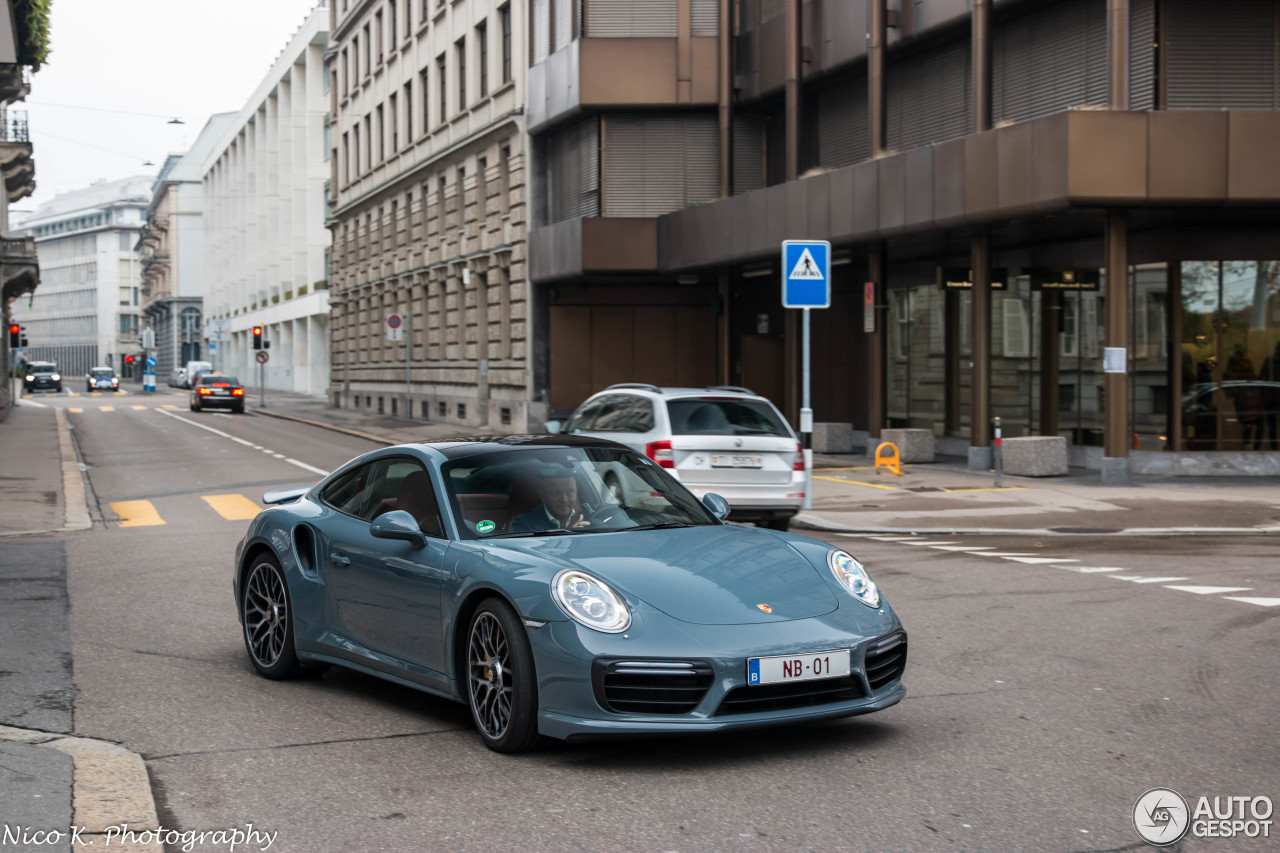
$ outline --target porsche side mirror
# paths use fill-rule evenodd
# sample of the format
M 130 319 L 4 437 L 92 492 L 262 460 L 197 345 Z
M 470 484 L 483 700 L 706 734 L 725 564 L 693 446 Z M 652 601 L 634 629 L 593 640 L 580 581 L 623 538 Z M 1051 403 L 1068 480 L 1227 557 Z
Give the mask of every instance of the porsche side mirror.
M 724 520 L 728 516 L 730 509 L 728 502 L 720 495 L 713 493 L 708 493 L 702 497 L 702 504 L 714 515 L 720 520 Z
M 545 422 L 544 428 L 547 434 L 554 435 L 559 435 L 562 431 L 562 422 L 558 420 Z
M 377 517 L 370 524 L 370 534 L 376 538 L 407 541 L 416 549 L 424 548 L 427 543 L 426 537 L 421 531 L 417 523 L 411 514 L 403 510 L 393 510 Z

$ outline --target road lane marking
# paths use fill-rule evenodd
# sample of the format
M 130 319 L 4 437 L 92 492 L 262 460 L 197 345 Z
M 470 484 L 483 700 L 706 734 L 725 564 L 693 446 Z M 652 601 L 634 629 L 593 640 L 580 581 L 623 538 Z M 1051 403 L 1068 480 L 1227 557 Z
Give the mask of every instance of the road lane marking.
M 981 554 L 981 556 L 988 556 L 1005 558 L 1014 557 L 1033 557 L 1038 556 L 1033 552 L 990 552 Z
M 907 536 L 870 536 L 871 540 L 878 541 L 890 542 L 907 541 L 912 539 L 915 537 Z
M 940 542 L 936 541 L 911 541 L 906 543 L 913 546 L 924 546 L 935 547 L 941 544 Z
M 1153 577 L 1131 576 L 1112 576 L 1115 577 L 1121 577 L 1134 583 L 1142 584 L 1159 583 L 1170 583 L 1189 580 L 1185 577 Z
M 101 406 L 98 411 L 105 412 L 115 412 L 115 406 Z
M 279 458 L 282 459 L 286 458 L 284 454 L 276 453 L 272 454 L 275 458 Z
M 981 492 L 1004 491 L 1027 490 L 1027 487 L 975 487 L 973 488 L 947 488 L 942 490 L 947 493 L 966 492 Z
M 1069 571 L 1074 571 L 1080 573 L 1122 573 L 1128 571 L 1125 567 L 1089 567 L 1067 566 L 1060 567 Z
M 879 489 L 888 490 L 898 490 L 896 487 L 860 481 L 856 481 L 833 477 L 820 476 L 814 475 L 812 479 L 824 480 L 839 483 L 866 486 Z
M 1109 578 L 1119 580 L 1131 582 L 1138 582 L 1142 576 L 1134 575 L 1118 575 L 1108 575 Z M 1170 579 L 1173 580 L 1186 580 L 1184 579 Z
M 75 414 L 79 414 L 83 413 L 83 408 L 70 407 L 68 410 L 69 413 Z
M 149 407 L 142 405 L 130 405 L 132 410 L 145 410 Z
M 994 550 L 994 546 L 951 545 L 932 545 L 931 547 L 940 550 L 949 551 L 970 552 L 974 553 L 984 551 Z
M 167 523 L 159 515 L 151 501 L 145 500 L 114 502 L 109 505 L 113 512 L 122 519 L 119 527 L 131 527 L 163 525 Z
M 70 397 L 77 397 L 81 395 L 77 392 L 71 392 L 69 391 L 68 393 Z
M 166 411 L 162 408 L 158 410 L 160 413 L 190 425 L 195 426 L 236 442 L 260 449 L 260 446 L 250 445 L 245 441 L 224 431 L 215 428 Z M 283 461 L 303 469 L 326 477 L 331 472 L 307 464 L 292 458 L 285 458 Z
M 102 396 L 101 392 L 92 392 L 91 391 L 90 396 L 94 397 L 98 397 Z
M 21 403 L 21 405 L 30 407 L 41 408 L 50 408 L 47 404 L 35 402 L 34 400 L 29 400 L 29 395 L 24 395 L 23 398 L 26 402 Z
M 1273 607 L 1280 606 L 1280 598 L 1243 597 L 1225 596 L 1226 600 L 1233 600 L 1265 607 Z
M 162 404 L 161 408 L 168 410 L 175 410 L 179 409 L 179 407 L 171 404 Z
M 1230 587 L 1202 586 L 1185 586 L 1173 585 L 1164 588 L 1187 592 L 1194 594 L 1203 595 L 1222 594 L 1220 593 L 1250 591 L 1252 588 Z
M 225 519 L 230 520 L 250 520 L 256 517 L 261 511 L 261 507 L 248 498 L 241 494 L 219 494 L 217 495 L 204 495 L 200 497 Z
M 1000 556 L 1004 559 L 1026 564 L 1047 564 L 1070 563 L 1080 562 L 1076 559 L 1016 556 L 1008 555 L 983 555 L 986 556 Z

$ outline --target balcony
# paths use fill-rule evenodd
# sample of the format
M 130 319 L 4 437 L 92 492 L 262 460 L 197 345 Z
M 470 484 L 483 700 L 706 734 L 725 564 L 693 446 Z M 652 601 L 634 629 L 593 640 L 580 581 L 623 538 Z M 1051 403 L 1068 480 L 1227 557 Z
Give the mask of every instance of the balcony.
M 30 69 L 24 66 L 12 65 L 0 65 L 0 104 L 6 104 L 21 100 L 30 93 Z
M 9 204 L 33 194 L 35 187 L 35 170 L 26 111 L 0 108 L 0 172 L 3 176 Z
M 0 238 L 0 284 L 3 290 L 3 299 L 5 303 L 21 294 L 34 292 L 39 283 L 39 270 L 34 237 Z

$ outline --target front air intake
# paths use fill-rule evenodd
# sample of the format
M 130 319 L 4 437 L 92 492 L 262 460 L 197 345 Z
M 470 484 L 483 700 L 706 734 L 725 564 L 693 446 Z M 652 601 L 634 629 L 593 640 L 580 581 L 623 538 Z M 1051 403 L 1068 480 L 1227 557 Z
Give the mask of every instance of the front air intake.
M 593 666 L 593 685 L 597 699 L 604 709 L 621 714 L 681 715 L 692 712 L 704 697 L 714 680 L 713 668 L 707 663 L 698 661 L 644 660 L 596 660 Z

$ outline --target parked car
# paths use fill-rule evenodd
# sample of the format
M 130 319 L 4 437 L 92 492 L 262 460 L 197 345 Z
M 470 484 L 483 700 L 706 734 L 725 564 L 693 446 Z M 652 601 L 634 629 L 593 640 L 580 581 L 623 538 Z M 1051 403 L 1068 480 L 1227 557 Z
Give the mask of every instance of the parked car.
M 172 387 L 186 388 L 186 373 L 185 368 L 175 368 L 169 372 L 168 385 Z
M 115 373 L 114 369 L 108 366 L 92 367 L 86 377 L 86 389 L 90 392 L 97 390 L 116 390 L 119 384 L 119 380 Z
M 192 412 L 199 412 L 206 408 L 229 408 L 238 413 L 244 413 L 245 389 L 236 377 L 212 373 L 201 375 L 190 391 L 189 407 Z
M 62 392 L 61 376 L 55 362 L 33 361 L 27 363 L 23 381 L 24 391 L 47 391 Z
M 382 448 L 347 462 L 315 486 L 272 491 L 236 549 L 233 576 L 234 600 L 249 661 L 261 676 L 279 680 L 334 664 L 466 704 L 485 745 L 501 753 L 527 749 L 540 735 L 569 740 L 630 734 L 710 732 L 845 717 L 884 709 L 903 699 L 908 634 L 863 567 L 848 551 L 797 535 L 721 523 L 729 507 L 714 493 L 699 500 L 654 461 L 613 442 L 578 436 L 525 436 L 418 443 Z M 613 503 L 603 478 L 619 466 L 644 483 L 655 499 L 643 509 Z M 564 514 L 559 499 L 569 494 L 580 519 L 561 526 L 537 523 Z
M 784 531 L 803 504 L 806 480 L 802 445 L 777 408 L 767 399 L 741 387 L 664 388 L 638 383 L 617 384 L 587 399 L 565 422 L 549 421 L 546 431 L 609 438 L 648 456 L 698 495 L 714 491 L 730 502 L 730 520 L 751 522 Z M 621 503 L 644 503 L 647 492 L 618 471 L 605 480 Z
M 1222 450 L 1277 449 L 1280 444 L 1280 382 L 1261 380 L 1229 380 L 1221 383 L 1222 397 L 1218 397 L 1218 383 L 1203 383 L 1195 386 L 1182 397 L 1183 430 L 1188 449 L 1215 450 L 1218 445 L 1218 399 L 1224 403 Z

